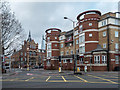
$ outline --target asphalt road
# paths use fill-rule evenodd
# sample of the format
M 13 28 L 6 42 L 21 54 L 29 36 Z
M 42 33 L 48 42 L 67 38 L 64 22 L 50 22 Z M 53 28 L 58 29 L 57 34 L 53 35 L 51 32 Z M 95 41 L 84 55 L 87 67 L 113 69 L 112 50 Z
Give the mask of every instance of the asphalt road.
M 118 86 L 120 83 L 119 81 L 118 83 L 118 79 L 120 82 L 120 78 L 118 78 L 118 72 L 87 72 L 86 74 L 82 75 L 74 75 L 72 71 L 64 71 L 64 73 L 59 73 L 58 71 L 54 70 L 45 70 L 41 69 L 39 70 L 33 69 L 35 70 L 26 71 L 16 70 L 16 74 L 12 75 L 3 75 L 2 84 L 2 88 L 118 88 Z

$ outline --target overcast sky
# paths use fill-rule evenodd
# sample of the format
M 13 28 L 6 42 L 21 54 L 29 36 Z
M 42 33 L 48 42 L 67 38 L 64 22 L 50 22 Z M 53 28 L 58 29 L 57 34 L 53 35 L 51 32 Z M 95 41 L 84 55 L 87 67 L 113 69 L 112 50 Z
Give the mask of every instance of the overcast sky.
M 41 48 L 42 35 L 46 34 L 45 33 L 45 30 L 49 28 L 58 28 L 62 30 L 63 31 L 67 31 L 72 29 L 72 22 L 68 21 L 69 20 L 64 20 L 64 18 L 62 17 L 66 16 L 76 21 L 78 20 L 76 18 L 78 14 L 87 10 L 97 10 L 101 11 L 102 14 L 109 12 L 116 12 L 118 9 L 118 2 L 10 2 L 11 8 L 13 12 L 15 12 L 16 17 L 22 24 L 24 29 L 27 36 L 25 39 L 28 37 L 28 33 L 30 29 L 32 35 L 32 39 L 36 40 L 34 41 L 39 44 L 39 48 Z

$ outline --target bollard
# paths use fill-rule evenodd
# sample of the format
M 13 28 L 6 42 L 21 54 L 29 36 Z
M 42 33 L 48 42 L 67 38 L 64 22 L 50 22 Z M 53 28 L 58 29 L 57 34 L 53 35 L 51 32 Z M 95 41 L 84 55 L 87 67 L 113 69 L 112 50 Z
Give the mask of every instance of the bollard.
M 61 72 L 61 67 L 59 67 L 59 72 Z

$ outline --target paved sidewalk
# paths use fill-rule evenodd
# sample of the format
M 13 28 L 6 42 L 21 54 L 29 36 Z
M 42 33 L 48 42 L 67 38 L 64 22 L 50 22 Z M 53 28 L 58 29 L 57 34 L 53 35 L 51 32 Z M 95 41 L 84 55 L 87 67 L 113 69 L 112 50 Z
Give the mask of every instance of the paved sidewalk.
M 5 71 L 7 72 L 2 74 L 4 76 L 8 76 L 17 74 L 18 71 L 20 71 L 22 70 L 17 68 L 16 70 L 16 68 L 12 68 L 10 71 L 9 69 Z
M 8 72 L 10 71 L 7 72 L 2 74 L 3 76 L 7 76 L 14 75 L 17 73 L 13 71 Z

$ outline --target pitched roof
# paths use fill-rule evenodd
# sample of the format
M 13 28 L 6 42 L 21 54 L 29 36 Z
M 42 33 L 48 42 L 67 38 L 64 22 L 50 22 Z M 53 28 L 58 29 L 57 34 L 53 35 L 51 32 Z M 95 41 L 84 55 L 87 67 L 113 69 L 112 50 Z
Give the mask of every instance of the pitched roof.
M 107 50 L 102 48 L 101 45 L 97 44 L 97 48 L 91 51 L 92 52 L 96 52 L 103 51 L 107 51 Z

